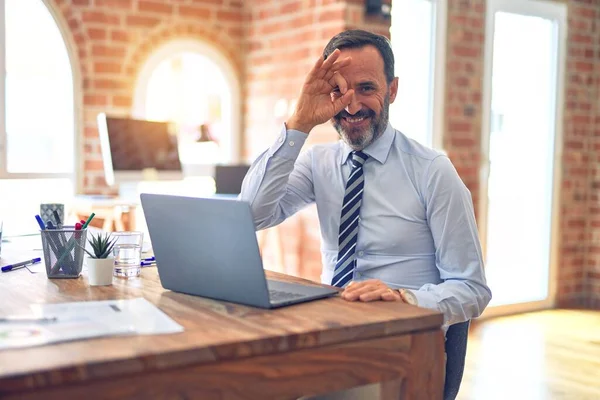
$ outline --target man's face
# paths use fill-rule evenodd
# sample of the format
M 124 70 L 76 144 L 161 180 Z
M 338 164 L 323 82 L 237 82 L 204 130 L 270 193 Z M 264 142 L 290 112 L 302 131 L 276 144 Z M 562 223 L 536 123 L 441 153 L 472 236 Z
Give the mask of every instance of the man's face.
M 349 56 L 353 59 L 349 65 L 340 69 L 339 73 L 346 81 L 349 89 L 354 89 L 354 95 L 349 105 L 343 110 L 332 118 L 333 125 L 344 141 L 355 150 L 362 150 L 383 134 L 387 126 L 389 117 L 389 104 L 394 101 L 397 91 L 397 78 L 388 86 L 384 71 L 384 61 L 376 48 L 372 46 L 366 46 L 361 48 L 341 50 L 339 60 Z M 334 89 L 331 97 L 337 97 L 341 95 L 338 89 Z

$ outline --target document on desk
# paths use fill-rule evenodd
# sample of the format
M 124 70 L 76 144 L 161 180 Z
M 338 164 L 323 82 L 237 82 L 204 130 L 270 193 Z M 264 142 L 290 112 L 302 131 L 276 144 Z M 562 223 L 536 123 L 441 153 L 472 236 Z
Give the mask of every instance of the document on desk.
M 175 333 L 182 332 L 183 328 L 155 306 L 143 298 L 125 300 L 91 301 L 51 304 L 36 304 L 30 306 L 32 313 L 26 317 L 30 320 L 4 322 L 0 319 L 0 350 L 14 348 L 28 347 L 68 341 L 119 335 L 146 335 Z

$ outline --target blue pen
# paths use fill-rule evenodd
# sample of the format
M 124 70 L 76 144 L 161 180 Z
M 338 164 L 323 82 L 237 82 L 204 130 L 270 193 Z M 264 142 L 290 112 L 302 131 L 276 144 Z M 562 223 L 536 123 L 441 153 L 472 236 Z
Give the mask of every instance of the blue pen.
M 41 258 L 38 257 L 33 259 L 2 267 L 1 270 L 3 272 L 7 272 L 22 268 L 28 265 L 33 264 L 40 262 L 41 262 Z
M 146 258 L 141 261 L 155 261 L 155 256 L 151 256 L 153 257 Z
M 39 225 L 41 230 L 45 230 L 46 228 L 43 221 L 39 215 L 35 215 L 35 217 Z
M 154 266 L 156 265 L 156 261 L 145 262 L 143 261 L 142 260 L 141 265 L 142 267 L 149 266 Z

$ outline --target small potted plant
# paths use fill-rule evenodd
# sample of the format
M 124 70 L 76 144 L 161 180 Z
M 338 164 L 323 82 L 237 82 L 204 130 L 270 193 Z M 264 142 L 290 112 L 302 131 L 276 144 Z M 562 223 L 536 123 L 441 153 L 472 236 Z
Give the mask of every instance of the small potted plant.
M 88 254 L 89 257 L 87 261 L 89 285 L 93 286 L 111 285 L 112 281 L 114 264 L 114 256 L 111 254 L 117 238 L 111 239 L 111 234 L 98 233 L 98 234 L 92 236 L 88 241 L 92 249 L 92 253 L 86 249 L 83 250 Z

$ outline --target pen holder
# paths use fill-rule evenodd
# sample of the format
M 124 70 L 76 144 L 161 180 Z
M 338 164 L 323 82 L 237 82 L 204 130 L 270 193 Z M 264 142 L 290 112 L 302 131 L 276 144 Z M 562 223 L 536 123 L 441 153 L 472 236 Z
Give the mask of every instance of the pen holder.
M 63 229 L 47 229 L 41 231 L 42 246 L 46 270 L 48 278 L 78 278 L 82 270 L 84 255 L 84 249 L 86 242 L 87 230 Z

